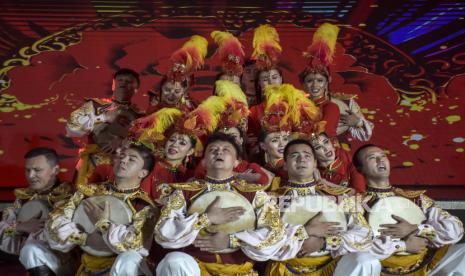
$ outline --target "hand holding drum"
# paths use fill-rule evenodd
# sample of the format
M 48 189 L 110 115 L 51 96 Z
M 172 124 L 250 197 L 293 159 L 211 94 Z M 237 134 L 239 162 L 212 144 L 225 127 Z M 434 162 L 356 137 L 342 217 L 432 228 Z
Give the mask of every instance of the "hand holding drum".
M 235 207 L 221 208 L 221 200 L 220 196 L 216 196 L 212 203 L 208 206 L 205 212 L 212 224 L 223 224 L 231 222 L 238 220 L 241 215 L 244 214 L 245 210 L 244 208 L 239 206 Z

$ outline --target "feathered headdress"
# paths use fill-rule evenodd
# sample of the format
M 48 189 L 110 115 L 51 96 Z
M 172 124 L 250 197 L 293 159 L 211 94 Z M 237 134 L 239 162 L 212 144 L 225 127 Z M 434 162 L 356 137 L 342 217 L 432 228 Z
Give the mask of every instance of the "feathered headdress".
M 238 76 L 242 75 L 243 70 L 244 58 L 245 54 L 242 45 L 238 39 L 228 32 L 214 31 L 210 34 L 212 38 L 218 46 L 217 53 L 221 61 L 224 73 L 230 74 Z
M 157 156 L 164 157 L 164 146 L 166 142 L 173 133 L 185 134 L 197 141 L 196 142 L 194 153 L 195 156 L 201 156 L 203 148 L 202 141 L 206 136 L 214 131 L 218 125 L 219 113 L 224 110 L 224 105 L 218 104 L 223 102 L 216 96 L 211 96 L 191 112 L 185 113 L 176 108 L 164 108 L 146 117 L 136 120 L 133 127 L 129 130 L 131 138 L 139 143 L 143 144 L 152 150 Z
M 315 125 L 321 118 L 321 114 L 320 110 L 306 95 L 302 90 L 296 89 L 292 84 L 284 84 L 280 85 L 273 85 L 265 87 L 265 93 L 266 101 L 264 118 L 262 121 L 262 125 L 267 132 L 279 131 L 284 130 L 299 134 L 309 135 L 312 131 Z
M 261 119 L 261 124 L 264 131 L 268 133 L 282 131 L 291 131 L 292 127 L 291 120 L 289 112 L 289 103 L 285 100 L 285 96 L 279 85 L 268 85 L 265 89 L 265 104 L 264 115 Z
M 282 51 L 282 49 L 279 43 L 280 39 L 278 33 L 275 28 L 267 24 L 266 25 L 262 25 L 255 29 L 254 34 L 253 40 L 253 44 L 254 50 L 252 55 L 252 59 L 256 60 L 256 65 L 259 70 L 263 71 L 272 69 L 278 62 L 278 58 Z
M 193 35 L 188 41 L 184 43 L 182 47 L 173 53 L 170 58 L 173 63 L 171 69 L 168 73 L 167 76 L 169 80 L 183 81 L 187 79 L 190 74 L 199 69 L 203 66 L 205 57 L 206 57 L 208 48 L 208 41 L 204 37 L 197 35 Z
M 329 78 L 329 73 L 328 66 L 332 63 L 335 51 L 336 42 L 339 31 L 339 27 L 335 25 L 328 23 L 324 23 L 317 29 L 313 36 L 312 44 L 308 47 L 306 52 L 303 53 L 303 55 L 307 60 L 307 65 L 305 70 L 306 74 L 313 72 L 316 73 L 322 73 Z
M 219 80 L 215 82 L 215 94 L 223 100 L 224 105 L 224 109 L 219 115 L 219 119 L 218 128 L 228 128 L 235 127 L 240 128 L 243 133 L 247 133 L 247 120 L 249 113 L 247 99 L 244 93 L 241 89 L 239 85 L 230 81 L 224 80 Z
M 154 152 L 156 156 L 162 157 L 164 154 L 164 147 L 167 140 L 172 133 L 169 131 L 182 116 L 183 114 L 178 108 L 163 108 L 158 111 L 148 116 L 136 120 L 132 123 L 133 125 L 129 131 L 129 137 L 137 143 L 143 144 Z
M 285 84 L 281 85 L 282 94 L 283 92 L 289 105 L 289 111 L 292 124 L 292 132 L 294 136 L 307 137 L 314 129 L 321 119 L 322 115 L 320 110 L 312 100 L 308 98 L 305 92 L 301 90 L 297 89 L 291 84 Z

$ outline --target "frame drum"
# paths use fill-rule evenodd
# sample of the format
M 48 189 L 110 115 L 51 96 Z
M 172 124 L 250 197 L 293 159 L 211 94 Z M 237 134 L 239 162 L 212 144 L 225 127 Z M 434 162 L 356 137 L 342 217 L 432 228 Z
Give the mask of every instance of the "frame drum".
M 47 201 L 43 200 L 30 200 L 23 205 L 19 211 L 17 219 L 20 222 L 24 222 L 29 220 L 33 218 L 42 219 L 46 219 L 48 216 L 49 211 L 50 213 L 51 208 Z
M 76 209 L 73 217 L 73 221 L 85 232 L 89 234 L 93 233 L 96 229 L 95 225 L 91 221 L 85 211 L 83 201 L 89 201 L 96 204 L 100 206 L 104 206 L 105 202 L 109 202 L 110 210 L 110 219 L 113 223 L 125 225 L 131 223 L 133 214 L 129 207 L 126 203 L 119 199 L 115 197 L 108 195 L 104 195 L 100 196 L 96 196 L 87 198 L 82 201 Z M 84 251 L 92 255 L 97 256 L 109 256 L 116 254 L 108 248 L 107 250 L 102 250 L 100 246 L 85 245 L 81 247 Z M 105 244 L 105 243 L 102 237 L 101 243 Z
M 350 109 L 348 105 L 343 101 L 339 99 L 332 97 L 331 100 L 334 103 L 338 105 L 341 116 L 343 114 L 347 114 L 347 110 L 348 112 Z M 343 124 L 340 120 L 339 122 L 336 131 L 337 135 L 340 135 L 347 131 L 349 128 L 349 126 L 345 124 Z
M 381 198 L 371 207 L 368 218 L 368 222 L 372 229 L 375 237 L 380 235 L 380 224 L 396 224 L 397 222 L 390 216 L 395 215 L 400 217 L 412 224 L 419 224 L 426 220 L 426 217 L 420 207 L 410 200 L 406 198 L 397 196 L 390 196 L 392 197 Z M 410 254 L 406 252 L 404 253 L 399 253 L 396 255 L 406 255 Z
M 322 211 L 321 221 L 326 222 L 338 222 L 345 232 L 347 229 L 347 222 L 345 214 L 340 206 L 333 200 L 325 196 L 311 195 L 312 196 L 307 196 L 292 198 L 291 202 L 286 206 L 282 216 L 283 222 L 296 225 L 304 225 L 311 219 L 316 216 L 318 212 Z
M 212 233 L 219 232 L 224 232 L 230 234 L 245 230 L 255 229 L 256 218 L 253 206 L 251 204 L 245 197 L 238 193 L 229 191 L 213 191 L 201 195 L 197 198 L 194 201 L 188 209 L 188 214 L 198 213 L 200 214 L 204 213 L 207 208 L 214 200 L 218 195 L 220 198 L 220 204 L 221 208 L 237 207 L 239 206 L 245 208 L 244 214 L 240 216 L 238 220 L 224 224 L 211 226 L 206 229 L 207 231 Z M 227 249 L 215 253 L 227 253 L 236 251 L 232 249 Z

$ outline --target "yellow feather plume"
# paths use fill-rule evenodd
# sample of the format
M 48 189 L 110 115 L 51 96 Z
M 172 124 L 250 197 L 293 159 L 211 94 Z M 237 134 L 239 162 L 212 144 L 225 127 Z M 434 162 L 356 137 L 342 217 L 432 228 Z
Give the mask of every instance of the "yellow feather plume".
M 211 37 L 217 45 L 222 45 L 224 41 L 234 38 L 234 37 L 231 33 L 222 31 L 212 31 L 210 35 Z
M 281 53 L 282 49 L 279 43 L 280 39 L 279 40 L 279 35 L 275 28 L 267 24 L 262 25 L 255 29 L 254 33 L 253 42 L 254 52 L 253 50 L 252 58 L 257 58 L 261 55 L 269 55 L 268 48 L 273 48 L 276 52 Z
M 226 80 L 217 80 L 215 83 L 215 94 L 220 97 L 230 97 L 247 105 L 247 98 L 245 94 L 242 90 L 239 85 L 230 81 Z
M 152 125 L 148 128 L 144 129 L 139 139 L 143 141 L 148 140 L 153 137 L 163 135 L 167 129 L 171 127 L 182 115 L 182 113 L 179 109 L 175 108 L 163 108 L 152 115 L 153 117 L 153 121 Z
M 304 52 L 304 56 L 308 58 L 318 58 L 321 63 L 325 66 L 327 66 L 332 63 L 334 56 L 337 38 L 340 29 L 338 26 L 328 23 L 324 23 L 319 27 L 313 35 L 312 44 L 308 47 L 307 52 Z
M 204 58 L 206 57 L 208 50 L 208 43 L 207 39 L 199 35 L 193 35 L 190 39 L 190 40 L 185 43 L 184 42 L 183 48 L 194 47 L 197 49 L 201 57 Z

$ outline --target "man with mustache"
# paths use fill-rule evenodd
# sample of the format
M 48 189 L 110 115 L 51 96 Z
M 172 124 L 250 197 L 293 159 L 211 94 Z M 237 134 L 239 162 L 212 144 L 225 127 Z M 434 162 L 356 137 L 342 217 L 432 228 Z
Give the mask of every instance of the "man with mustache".
M 138 110 L 131 102 L 132 98 L 137 91 L 140 83 L 139 74 L 132 70 L 124 68 L 119 70 L 114 74 L 112 87 L 113 95 L 111 99 L 104 99 L 94 98 L 86 99 L 84 105 L 72 112 L 66 126 L 67 135 L 71 137 L 88 137 L 88 142 L 79 152 L 80 157 L 77 167 L 77 175 L 75 181 L 77 185 L 86 184 L 88 180 L 95 168 L 100 165 L 110 164 L 111 156 L 121 144 L 121 143 L 127 136 L 129 127 L 131 122 L 142 115 Z
M 157 212 L 151 199 L 140 187 L 142 180 L 151 172 L 155 161 L 151 151 L 144 146 L 133 143 L 121 150 L 121 153 L 114 159 L 114 182 L 90 184 L 79 186 L 77 191 L 67 203 L 53 211 L 46 226 L 46 232 L 51 247 L 62 252 L 68 252 L 78 246 L 91 246 L 97 250 L 110 252 L 110 256 L 98 256 L 85 251 L 81 256 L 81 265 L 76 275 L 101 275 L 109 273 L 113 275 L 152 275 L 143 258 L 148 256 L 151 240 L 152 232 L 146 229 L 152 229 L 157 217 Z M 111 196 L 121 201 L 129 208 L 125 209 L 132 214 L 128 224 L 119 224 L 110 219 L 111 211 L 107 200 L 103 206 L 88 200 L 98 196 Z M 81 203 L 89 220 L 96 228 L 94 232 L 88 233 L 82 230 L 75 221 L 75 215 Z
M 366 216 L 370 216 L 370 208 L 375 208 L 377 201 L 398 197 L 405 198 L 420 208 L 427 219 L 418 224 L 410 223 L 402 217 L 414 207 L 401 207 L 401 214 L 391 216 L 397 223 L 380 225 L 380 233 L 375 233 L 371 253 L 381 261 L 383 275 L 464 275 L 465 267 L 465 245 L 456 243 L 463 237 L 463 223 L 456 217 L 436 206 L 433 200 L 425 195 L 425 191 L 408 191 L 393 187 L 390 182 L 390 163 L 385 150 L 375 145 L 368 144 L 361 147 L 354 153 L 353 162 L 356 167 L 365 177 L 367 185 L 367 191 L 360 195 L 367 208 Z M 380 213 L 390 212 L 387 207 L 380 209 Z
M 18 259 L 18 254 L 21 262 L 28 271 L 30 275 L 51 275 L 58 272 L 65 273 L 57 253 L 51 250 L 44 235 L 44 223 L 48 216 L 48 210 L 65 202 L 72 194 L 72 186 L 68 183 L 60 181 L 57 176 L 60 169 L 58 162 L 58 156 L 54 149 L 46 148 L 35 148 L 25 154 L 25 174 L 29 187 L 15 190 L 16 199 L 12 207 L 6 208 L 3 212 L 3 218 L 0 224 L 0 254 L 2 259 Z

